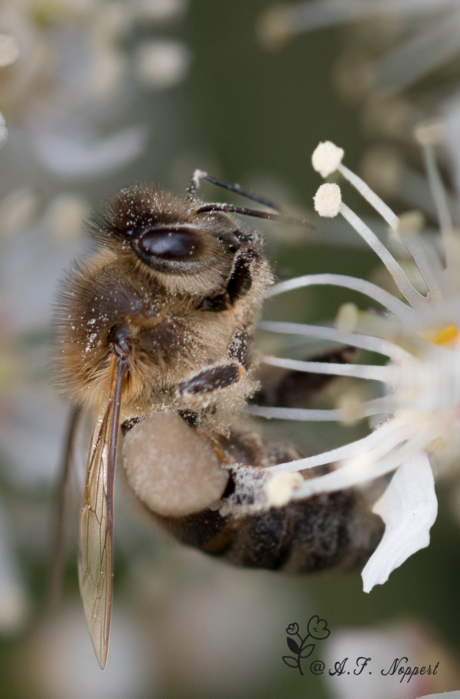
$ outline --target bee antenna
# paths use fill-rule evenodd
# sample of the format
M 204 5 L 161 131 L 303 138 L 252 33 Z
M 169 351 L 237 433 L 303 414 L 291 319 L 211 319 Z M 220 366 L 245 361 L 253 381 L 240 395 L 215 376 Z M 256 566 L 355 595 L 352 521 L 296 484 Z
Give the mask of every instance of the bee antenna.
M 284 223 L 292 225 L 296 225 L 305 227 L 316 232 L 317 227 L 308 220 L 296 218 L 279 212 L 269 212 L 235 206 L 235 205 L 219 203 L 210 203 L 202 205 L 197 208 L 197 213 L 208 212 L 217 212 L 232 213 Z
M 239 184 L 230 184 L 224 181 L 214 177 L 203 171 L 198 169 L 194 171 L 186 191 L 187 200 L 195 200 L 197 190 L 200 185 L 201 179 L 232 192 L 236 193 L 244 197 L 261 204 L 281 213 L 285 213 L 286 209 L 282 205 L 275 201 L 266 197 L 248 190 L 243 189 Z

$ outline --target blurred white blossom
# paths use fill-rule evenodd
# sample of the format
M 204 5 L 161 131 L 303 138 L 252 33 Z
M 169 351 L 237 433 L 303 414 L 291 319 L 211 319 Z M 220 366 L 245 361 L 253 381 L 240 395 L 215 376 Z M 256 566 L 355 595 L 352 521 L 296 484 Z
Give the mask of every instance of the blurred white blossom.
M 457 668 L 459 662 L 439 641 L 433 634 L 420 625 L 407 623 L 394 623 L 368 628 L 348 628 L 336 630 L 327 641 L 325 662 L 327 667 L 334 668 L 336 662 L 348 658 L 344 674 L 329 675 L 325 673 L 326 684 L 334 699 L 355 699 L 358 695 L 369 699 L 414 699 L 418 697 L 438 696 L 444 699 L 457 699 L 458 692 L 448 692 L 458 686 L 460 679 Z M 397 673 L 401 667 L 404 673 L 409 669 L 417 669 L 409 680 L 409 674 L 403 678 Z M 401 659 L 395 673 L 390 672 L 394 666 L 395 660 Z M 425 667 L 425 672 L 420 674 L 421 667 Z M 369 658 L 368 664 L 364 665 L 365 658 Z M 437 691 L 442 694 L 430 694 Z
M 333 65 L 333 81 L 338 91 L 346 102 L 362 106 L 362 130 L 372 137 L 389 139 L 406 148 L 411 143 L 413 129 L 421 120 L 442 116 L 446 143 L 452 156 L 450 166 L 453 170 L 457 193 L 460 188 L 460 137 L 460 74 L 458 68 L 458 59 L 460 55 L 460 6 L 457 0 L 310 0 L 269 5 L 259 20 L 258 33 L 263 44 L 269 48 L 278 48 L 294 37 L 304 33 L 340 26 L 348 26 L 348 31 L 341 33 L 344 47 Z
M 55 175 L 73 179 L 79 179 L 104 175 L 115 171 L 128 164 L 141 154 L 146 144 L 147 130 L 142 126 L 130 126 L 103 138 L 95 136 L 87 129 L 75 129 L 71 131 L 48 128 L 32 132 L 32 145 L 42 165 Z
M 138 72 L 131 59 L 132 51 L 136 52 L 138 43 L 136 32 L 150 14 L 149 32 L 155 29 L 154 13 L 165 22 L 172 22 L 183 13 L 186 4 L 164 0 L 160 3 L 150 2 L 107 2 L 103 0 L 87 0 L 77 3 L 61 0 L 50 3 L 27 0 L 20 3 L 8 0 L 0 7 L 0 23 L 10 34 L 0 35 L 0 66 L 14 63 L 0 81 L 0 104 L 9 124 L 31 140 L 41 166 L 55 174 L 78 178 L 109 174 L 126 165 L 140 155 L 146 143 L 147 126 L 140 124 L 119 128 L 106 126 L 116 113 L 118 119 L 128 112 L 137 92 L 132 77 Z M 189 53 L 185 46 L 176 40 L 176 64 L 170 58 L 163 62 L 169 66 L 169 79 L 142 81 L 150 87 L 159 88 L 178 83 L 186 74 Z M 158 60 L 159 71 L 165 76 L 166 68 Z M 177 57 L 181 51 L 181 66 Z
M 142 44 L 138 47 L 136 57 L 137 74 L 142 83 L 149 87 L 164 88 L 171 87 L 183 80 L 189 68 L 191 60 L 191 56 L 190 52 L 183 43 L 177 41 L 167 40 L 159 40 Z
M 177 18 L 184 14 L 188 5 L 188 0 L 137 0 L 137 11 L 144 21 L 151 21 L 157 23 L 163 23 Z
M 46 699 L 125 699 L 154 699 L 159 693 L 157 671 L 151 638 L 153 634 L 147 634 L 145 626 L 132 612 L 123 611 L 118 604 L 113 616 L 109 662 L 103 673 L 94 661 L 92 645 L 87 633 L 84 616 L 79 606 L 68 605 L 59 612 L 44 619 L 35 631 L 30 643 L 33 664 L 33 696 Z M 27 685 L 27 677 L 22 684 Z M 30 693 L 32 687 L 27 687 Z
M 380 34 L 386 31 L 389 36 L 388 42 L 393 44 L 380 59 L 374 60 L 370 66 L 373 84 L 384 90 L 399 91 L 406 88 L 460 53 L 460 10 L 457 0 L 310 0 L 306 2 L 287 3 L 269 8 L 261 19 L 259 30 L 262 39 L 269 45 L 275 45 L 301 33 L 364 20 L 379 19 L 383 25 Z M 380 36 L 374 25 L 374 43 Z
M 158 23 L 164 36 L 170 24 L 182 17 L 188 5 L 184 0 L 125 0 L 118 2 L 102 0 L 20 0 L 5 0 L 0 7 L 0 147 L 8 143 L 1 152 L 0 223 L 0 424 L 1 490 L 10 489 L 15 493 L 15 510 L 5 509 L 0 526 L 0 633 L 21 627 L 28 612 L 27 589 L 21 577 L 21 554 L 44 557 L 48 530 L 48 505 L 43 495 L 51 489 L 59 459 L 66 411 L 51 388 L 48 349 L 51 311 L 62 270 L 85 249 L 82 226 L 92 203 L 88 186 L 93 179 L 108 178 L 105 187 L 111 187 L 110 178 L 145 152 L 148 140 L 155 128 L 155 118 L 143 122 L 137 113 L 142 91 L 134 59 L 140 42 L 155 41 Z M 175 74 L 175 85 L 187 74 L 185 66 Z M 142 88 L 160 89 L 162 85 L 142 84 Z M 177 39 L 178 51 L 188 52 Z M 11 540 L 12 521 L 18 522 Z M 18 514 L 24 506 L 26 517 Z

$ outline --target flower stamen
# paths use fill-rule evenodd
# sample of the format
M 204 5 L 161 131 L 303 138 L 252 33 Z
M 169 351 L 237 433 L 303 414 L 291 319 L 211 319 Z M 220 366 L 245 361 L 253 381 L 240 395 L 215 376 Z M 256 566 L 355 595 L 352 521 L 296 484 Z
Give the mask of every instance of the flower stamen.
M 263 356 L 263 362 L 269 365 L 292 370 L 309 373 L 316 373 L 340 376 L 345 376 L 380 381 L 387 383 L 391 381 L 394 375 L 394 368 L 386 366 L 347 364 L 341 364 L 325 362 L 309 361 L 304 361 L 282 358 L 267 356 Z
M 310 421 L 315 422 L 343 421 L 343 409 L 314 409 L 292 408 L 249 405 L 244 408 L 245 413 L 268 419 L 279 419 L 306 422 Z M 363 418 L 378 415 L 391 413 L 394 406 L 391 400 L 385 397 L 368 401 L 362 404 L 357 418 Z
M 446 254 L 448 252 L 453 235 L 453 223 L 448 201 L 442 180 L 436 160 L 434 149 L 433 140 L 430 136 L 431 132 L 431 128 L 422 126 L 416 129 L 415 135 L 421 146 L 429 185 L 437 212 L 442 237 Z
M 365 280 L 344 275 L 326 273 L 326 274 L 307 275 L 284 281 L 274 285 L 267 292 L 266 297 L 269 298 L 288 291 L 309 286 L 322 285 L 337 286 L 347 288 L 366 295 L 385 307 L 404 323 L 410 323 L 413 313 L 412 308 L 390 293 L 376 285 Z
M 340 207 L 340 212 L 350 224 L 368 244 L 380 258 L 392 276 L 401 292 L 407 300 L 413 306 L 419 306 L 427 300 L 414 288 L 401 267 L 396 260 L 368 226 L 343 202 Z
M 269 467 L 265 470 L 272 473 L 283 472 L 291 472 L 303 470 L 345 459 L 357 456 L 363 453 L 370 453 L 375 446 L 381 443 L 390 444 L 390 439 L 396 438 L 391 436 L 398 434 L 396 444 L 407 438 L 407 434 L 401 430 L 406 424 L 406 419 L 402 417 L 389 420 L 373 432 L 365 437 L 359 440 L 317 455 Z M 327 492 L 321 489 L 323 483 L 322 479 L 327 476 L 321 476 L 315 481 L 321 481 L 320 488 L 317 492 Z M 374 478 L 373 474 L 367 478 Z M 395 446 L 393 443 L 390 448 Z
M 407 360 L 411 358 L 411 354 L 392 342 L 379 338 L 371 336 L 352 333 L 348 334 L 342 334 L 338 329 L 311 325 L 273 321 L 262 321 L 257 324 L 258 329 L 271 332 L 312 337 L 339 342 L 343 344 L 374 352 L 391 358 L 395 361 Z

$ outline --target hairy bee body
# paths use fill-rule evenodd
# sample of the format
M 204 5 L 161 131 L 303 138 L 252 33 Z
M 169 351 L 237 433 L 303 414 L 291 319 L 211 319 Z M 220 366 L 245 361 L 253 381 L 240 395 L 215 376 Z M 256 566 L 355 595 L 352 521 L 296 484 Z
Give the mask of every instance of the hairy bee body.
M 235 565 L 253 568 L 261 568 L 297 574 L 319 572 L 325 570 L 353 570 L 365 563 L 380 541 L 383 531 L 382 524 L 375 515 L 370 514 L 365 500 L 354 489 L 323 496 L 317 496 L 304 501 L 293 501 L 282 507 L 273 507 L 266 511 L 236 518 L 229 515 L 223 517 L 218 511 L 207 510 L 181 518 L 164 518 L 158 515 L 153 515 L 157 522 L 182 543 L 192 546 Z
M 64 280 L 57 312 L 55 356 L 59 383 L 77 407 L 96 411 L 96 422 L 89 451 L 84 503 L 80 519 L 79 580 L 87 621 L 101 668 L 106 662 L 110 623 L 113 559 L 113 491 L 118 429 L 122 424 L 127 482 L 152 517 L 179 540 L 238 565 L 308 573 L 330 567 L 349 568 L 365 560 L 376 547 L 382 531 L 381 521 L 369 512 L 366 497 L 359 490 L 329 494 L 302 501 L 270 495 L 270 477 L 264 467 L 301 457 L 297 449 L 262 437 L 235 424 L 236 414 L 261 386 L 254 376 L 258 361 L 253 345 L 254 322 L 272 277 L 260 234 L 245 227 L 228 214 L 232 212 L 293 222 L 288 216 L 220 204 L 206 204 L 197 200 L 194 193 L 201 177 L 215 184 L 224 184 L 197 170 L 182 200 L 153 185 L 140 185 L 119 191 L 91 221 L 90 232 L 99 249 L 74 267 Z M 278 392 L 288 404 L 290 395 L 305 393 L 291 376 Z M 228 188 L 278 210 L 274 204 L 252 193 L 245 193 L 236 185 Z M 260 396 L 276 395 L 272 387 Z
M 105 212 L 92 223 L 91 233 L 104 248 L 71 271 L 64 283 L 57 320 L 58 338 L 56 357 L 60 383 L 75 402 L 95 409 L 106 391 L 114 333 L 122 331 L 129 346 L 128 367 L 123 389 L 122 414 L 124 418 L 148 413 L 167 406 L 185 410 L 192 406 L 202 413 L 202 405 L 209 402 L 213 407 L 243 402 L 256 386 L 247 377 L 252 367 L 251 344 L 254 318 L 271 278 L 259 235 L 246 233 L 226 214 L 198 214 L 193 203 L 177 199 L 156 188 L 144 186 L 121 191 L 109 204 Z M 193 254 L 195 269 L 190 274 L 181 258 L 182 267 L 176 270 L 177 260 L 168 260 L 156 270 L 142 262 L 128 242 L 140 230 L 159 228 L 165 230 L 189 227 L 202 249 Z M 180 383 L 199 371 L 223 363 L 241 368 L 234 382 L 224 387 L 231 390 L 217 392 L 210 401 L 177 392 Z M 234 272 L 237 251 L 240 259 L 249 251 L 252 257 L 247 265 L 239 265 L 247 275 L 231 299 L 227 291 L 228 284 Z

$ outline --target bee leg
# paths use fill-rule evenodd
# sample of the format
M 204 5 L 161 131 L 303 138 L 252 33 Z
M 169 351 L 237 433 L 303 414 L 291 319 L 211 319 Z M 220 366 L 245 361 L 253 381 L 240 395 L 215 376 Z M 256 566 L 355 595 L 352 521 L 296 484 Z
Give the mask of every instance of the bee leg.
M 194 396 L 212 392 L 212 391 L 230 386 L 236 383 L 244 376 L 245 372 L 243 367 L 236 363 L 232 363 L 215 366 L 201 371 L 190 378 L 178 384 L 178 392 L 179 396 Z
M 234 334 L 230 343 L 228 351 L 229 358 L 238 362 L 238 364 L 246 370 L 250 368 L 252 364 L 252 360 L 254 339 L 253 335 L 244 328 L 240 328 Z
M 261 369 L 257 377 L 261 381 L 262 387 L 249 402 L 251 403 L 266 406 L 301 408 L 307 408 L 331 382 L 337 380 L 336 376 L 307 373 L 300 373 L 295 371 L 277 370 L 270 366 L 268 370 Z M 347 346 L 321 353 L 309 358 L 309 361 L 329 362 L 342 364 L 356 361 L 357 349 Z
M 242 188 L 237 184 L 233 185 L 214 177 L 203 171 L 196 169 L 193 174 L 186 190 L 187 199 L 194 201 L 196 198 L 196 192 L 202 180 L 231 191 L 251 200 L 257 202 L 274 210 L 280 212 L 284 212 L 286 209 L 276 202 L 263 196 Z
M 234 305 L 236 301 L 245 296 L 251 290 L 253 278 L 252 280 L 251 264 L 258 261 L 260 257 L 259 253 L 254 249 L 248 248 L 241 251 L 236 255 L 232 273 L 228 282 L 226 292 L 229 298 L 230 305 Z
M 177 393 L 181 396 L 190 396 L 208 393 L 219 389 L 228 387 L 240 381 L 246 375 L 246 371 L 251 367 L 252 361 L 252 348 L 254 339 L 252 334 L 243 328 L 239 328 L 234 334 L 229 344 L 228 351 L 228 356 L 231 363 L 214 366 L 203 370 L 179 384 Z
M 238 300 L 247 295 L 252 286 L 253 278 L 251 268 L 251 264 L 262 259 L 260 255 L 254 248 L 246 248 L 236 253 L 232 272 L 228 281 L 225 293 L 219 295 L 214 297 L 207 297 L 202 300 L 200 307 L 207 311 L 218 312 L 225 310 L 234 305 Z

